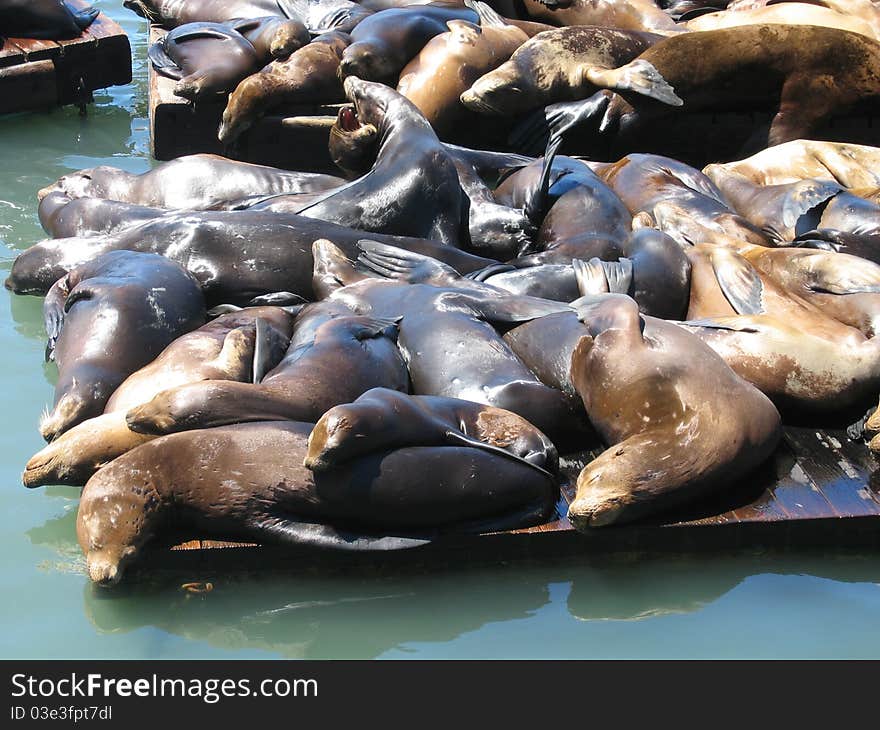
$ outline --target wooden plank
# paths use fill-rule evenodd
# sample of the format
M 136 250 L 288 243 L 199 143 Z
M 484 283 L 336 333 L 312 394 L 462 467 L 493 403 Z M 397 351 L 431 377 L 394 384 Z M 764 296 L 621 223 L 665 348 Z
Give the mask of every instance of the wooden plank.
M 13 40 L 9 39 L 0 39 L 4 41 L 2 47 L 0 47 L 0 68 L 4 68 L 10 66 L 26 62 L 24 50 L 15 44 Z
M 61 53 L 61 47 L 57 41 L 19 38 L 10 38 L 23 52 L 25 57 L 24 61 L 32 61 L 50 59 Z
M 52 61 L 42 60 L 0 69 L 0 113 L 9 113 L 38 108 L 48 108 L 58 104 L 58 98 L 55 69 Z
M 832 448 L 832 444 L 815 429 L 803 428 L 785 428 L 784 438 L 794 452 L 805 475 L 825 497 L 840 516 L 880 515 L 880 505 L 863 492 L 864 482 L 860 480 L 857 472 L 847 470 L 840 462 Z
M 776 481 L 773 491 L 776 500 L 788 514 L 791 519 L 806 519 L 840 517 L 840 515 L 822 493 L 806 475 L 789 446 L 783 441 L 773 458 Z

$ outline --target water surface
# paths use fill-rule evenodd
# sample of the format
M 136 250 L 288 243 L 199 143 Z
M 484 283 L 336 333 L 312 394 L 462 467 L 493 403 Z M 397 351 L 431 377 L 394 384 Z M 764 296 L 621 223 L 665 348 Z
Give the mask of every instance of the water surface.
M 268 575 L 258 578 L 223 575 L 184 575 L 175 580 L 143 582 L 106 593 L 89 586 L 74 529 L 78 490 L 62 487 L 28 491 L 19 482 L 24 462 L 43 445 L 36 426 L 41 410 L 51 401 L 55 367 L 43 365 L 44 335 L 39 298 L 14 297 L 4 290 L 0 297 L 0 382 L 4 383 L 0 445 L 0 550 L 3 580 L 1 657 L 251 658 L 256 657 L 353 658 L 524 657 L 880 657 L 880 555 L 839 553 L 754 553 L 692 557 L 661 556 L 579 559 L 550 565 L 508 564 L 393 575 L 374 573 Z M 74 108 L 0 118 L 0 272 L 5 277 L 17 252 L 43 237 L 36 215 L 35 191 L 69 171 L 106 163 L 139 173 L 149 168 L 145 54 L 146 24 L 117 1 L 99 0 L 95 4 L 115 18 L 130 35 L 135 55 L 133 84 L 99 93 L 83 119 Z M 182 591 L 179 583 L 210 578 L 215 590 L 199 596 Z

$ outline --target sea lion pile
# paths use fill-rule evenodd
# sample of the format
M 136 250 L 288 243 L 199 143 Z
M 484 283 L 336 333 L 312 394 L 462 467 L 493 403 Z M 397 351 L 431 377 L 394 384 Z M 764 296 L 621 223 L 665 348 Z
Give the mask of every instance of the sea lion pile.
M 509 529 L 539 524 L 555 514 L 560 485 L 560 454 L 602 453 L 582 466 L 568 517 L 582 531 L 653 518 L 735 487 L 774 453 L 784 422 L 855 425 L 851 433 L 880 430 L 880 417 L 863 418 L 880 386 L 880 149 L 840 140 L 811 140 L 836 115 L 872 109 L 880 97 L 880 8 L 867 0 L 796 3 L 622 0 L 421 3 L 390 0 L 131 0 L 125 4 L 172 30 L 150 55 L 162 73 L 176 73 L 183 95 L 229 94 L 218 135 L 231 142 L 266 112 L 291 101 L 343 102 L 328 142 L 340 176 L 259 166 L 211 155 L 184 156 L 138 176 L 104 166 L 68 175 L 40 191 L 39 218 L 50 237 L 19 255 L 5 284 L 17 293 L 44 295 L 49 354 L 59 366 L 55 402 L 40 424 L 48 445 L 25 466 L 25 485 L 84 484 L 76 528 L 92 581 L 114 584 L 150 541 L 199 536 L 354 550 L 408 549 L 448 534 Z M 769 112 L 769 124 L 753 128 L 734 157 L 720 153 L 696 166 L 658 154 L 664 119 L 690 113 Z M 578 157 L 578 138 L 641 141 L 613 160 Z M 461 145 L 477 127 L 492 150 Z

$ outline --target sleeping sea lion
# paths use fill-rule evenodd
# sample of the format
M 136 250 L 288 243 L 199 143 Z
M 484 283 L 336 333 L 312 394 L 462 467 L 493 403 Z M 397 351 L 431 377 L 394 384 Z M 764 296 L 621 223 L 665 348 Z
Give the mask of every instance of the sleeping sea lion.
M 4 0 L 0 5 L 0 37 L 13 37 L 49 40 L 62 40 L 78 38 L 98 16 L 100 10 L 90 7 L 73 9 L 61 0 Z
M 665 13 L 651 0 L 523 0 L 522 5 L 528 18 L 559 26 L 598 26 L 618 28 L 635 31 L 676 32 L 676 25 L 670 16 Z
M 196 279 L 177 264 L 161 256 L 115 250 L 73 269 L 51 287 L 44 302 L 44 317 L 49 340 L 47 355 L 55 360 L 59 372 L 53 410 L 40 421 L 40 432 L 49 442 L 79 422 L 100 414 L 114 391 L 125 378 L 154 359 L 175 338 L 203 324 L 205 316 L 204 300 Z

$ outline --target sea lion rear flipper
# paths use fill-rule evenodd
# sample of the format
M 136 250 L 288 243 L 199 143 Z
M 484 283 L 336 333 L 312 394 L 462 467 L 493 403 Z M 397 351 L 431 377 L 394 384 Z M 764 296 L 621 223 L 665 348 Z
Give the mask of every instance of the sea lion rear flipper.
M 582 296 L 597 295 L 610 292 L 607 276 L 599 258 L 594 258 L 589 261 L 585 261 L 581 259 L 573 259 L 572 263 L 579 292 Z
M 510 264 L 492 264 L 480 269 L 475 270 L 466 274 L 464 278 L 480 282 L 484 282 L 489 278 L 497 274 L 504 273 L 517 270 L 517 267 Z
M 653 64 L 643 59 L 637 59 L 616 69 L 606 69 L 594 67 L 588 67 L 584 69 L 583 74 L 588 81 L 601 88 L 612 89 L 619 91 L 631 91 L 672 106 L 680 106 L 684 104 L 683 100 L 675 94 L 673 87 L 667 82 Z
M 70 10 L 77 26 L 82 30 L 84 30 L 92 24 L 98 16 L 100 12 L 97 8 L 90 6 L 82 9 L 78 9 L 70 6 L 65 3 L 66 7 Z
M 473 11 L 478 14 L 480 26 L 485 27 L 507 27 L 508 23 L 504 20 L 502 16 L 487 4 L 478 0 L 464 0 L 464 5 Z
M 787 228 L 794 229 L 797 234 L 797 225 L 801 218 L 828 201 L 844 189 L 839 185 L 828 181 L 805 180 L 795 184 L 786 196 L 782 207 L 782 223 Z M 815 223 L 818 223 L 818 217 L 821 213 L 817 213 Z
M 431 257 L 366 239 L 358 240 L 358 246 L 362 252 L 356 261 L 371 271 L 385 278 L 411 283 L 421 283 L 441 285 L 461 278 L 460 274 L 452 267 Z
M 147 54 L 150 61 L 156 70 L 163 75 L 176 80 L 180 80 L 184 75 L 183 71 L 171 57 L 166 52 L 163 38 L 149 46 Z
M 489 444 L 468 436 L 460 431 L 452 429 L 447 429 L 444 434 L 447 441 L 452 444 L 483 450 L 526 465 L 553 479 L 553 475 L 547 470 L 536 464 L 503 448 Z
M 487 284 L 487 293 L 466 291 L 450 293 L 446 301 L 451 303 L 457 300 L 462 305 L 470 309 L 481 318 L 490 323 L 516 324 L 529 321 L 553 314 L 570 311 L 569 305 L 526 295 L 511 294 Z
M 578 319 L 587 326 L 590 334 L 594 337 L 609 329 L 627 330 L 637 334 L 641 338 L 642 319 L 636 301 L 624 294 L 610 294 L 586 295 L 572 302 L 570 306 L 577 314 Z
M 755 269 L 746 259 L 732 251 L 721 247 L 713 247 L 711 255 L 713 269 L 720 288 L 726 299 L 737 314 L 744 315 L 750 315 L 761 314 L 765 312 L 763 301 L 763 282 Z
M 557 153 L 563 139 L 562 135 L 551 135 L 548 141 L 543 160 L 541 176 L 538 184 L 525 204 L 523 211 L 527 219 L 535 226 L 540 226 L 549 207 L 548 197 L 553 164 Z
M 408 549 L 422 546 L 430 542 L 434 533 L 423 533 L 412 536 L 376 535 L 359 534 L 338 529 L 328 525 L 311 522 L 303 522 L 283 516 L 273 516 L 265 517 L 263 522 L 250 526 L 257 531 L 264 533 L 274 541 L 321 548 L 348 551 L 382 551 Z
M 569 130 L 595 117 L 604 117 L 612 99 L 612 92 L 605 89 L 582 101 L 556 103 L 534 111 L 515 126 L 509 137 L 511 148 L 523 153 L 537 155 L 545 148 L 551 136 L 562 136 Z

